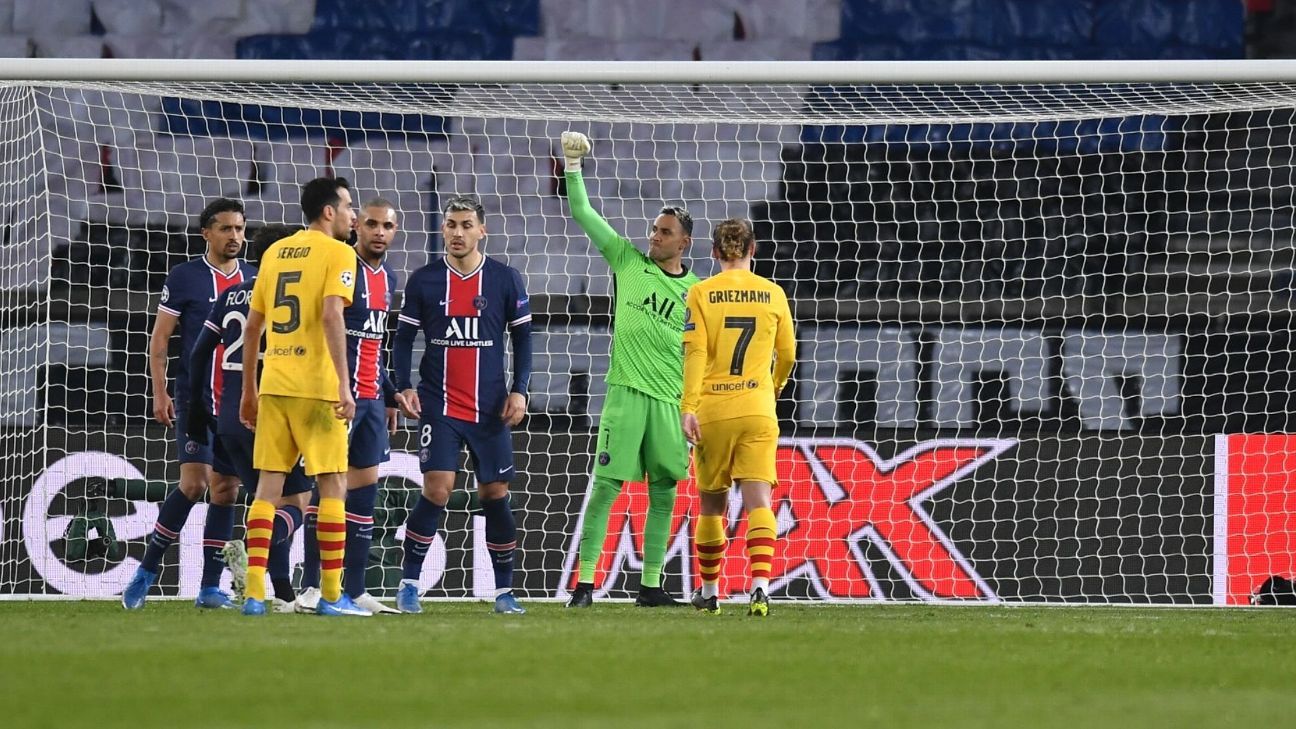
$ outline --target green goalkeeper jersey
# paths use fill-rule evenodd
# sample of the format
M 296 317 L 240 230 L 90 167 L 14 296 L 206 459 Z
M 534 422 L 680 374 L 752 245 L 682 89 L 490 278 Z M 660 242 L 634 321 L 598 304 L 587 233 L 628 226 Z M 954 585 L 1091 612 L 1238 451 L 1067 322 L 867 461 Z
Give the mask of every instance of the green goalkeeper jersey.
M 686 266 L 678 276 L 665 272 L 651 259 L 618 233 L 591 207 L 581 172 L 565 172 L 567 194 L 573 217 L 587 234 L 610 266 L 614 282 L 613 334 L 611 364 L 606 383 L 631 388 L 659 400 L 679 405 L 683 387 L 683 329 L 689 288 L 699 280 Z

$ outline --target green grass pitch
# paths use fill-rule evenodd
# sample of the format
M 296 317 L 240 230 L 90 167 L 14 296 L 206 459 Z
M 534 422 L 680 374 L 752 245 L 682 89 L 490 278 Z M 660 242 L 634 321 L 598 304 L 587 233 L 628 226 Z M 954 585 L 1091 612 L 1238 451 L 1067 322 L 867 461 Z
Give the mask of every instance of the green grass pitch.
M 531 603 L 525 616 L 495 616 L 484 603 L 425 603 L 426 614 L 349 620 L 278 614 L 255 620 L 231 613 L 200 613 L 187 603 L 154 601 L 132 614 L 109 602 L 0 602 L 0 723 L 8 727 L 699 727 L 1176 727 L 1291 726 L 1296 719 L 1296 610 L 954 607 L 909 605 L 795 606 L 775 602 L 769 619 L 747 618 L 744 606 L 728 605 L 721 616 L 602 603 L 587 611 L 569 612 L 556 603 Z

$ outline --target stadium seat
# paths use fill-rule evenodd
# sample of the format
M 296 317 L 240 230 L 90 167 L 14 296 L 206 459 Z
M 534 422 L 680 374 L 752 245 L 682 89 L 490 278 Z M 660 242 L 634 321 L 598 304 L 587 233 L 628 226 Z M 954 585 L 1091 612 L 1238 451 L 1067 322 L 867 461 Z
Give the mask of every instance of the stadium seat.
M 506 0 L 502 2 L 481 3 L 477 0 L 391 0 L 387 2 L 360 4 L 347 0 L 317 0 L 312 31 L 406 32 L 414 28 L 430 30 L 463 30 L 480 29 L 506 36 L 536 34 L 539 29 L 539 0 Z
M 226 34 L 231 44 L 239 33 L 269 32 L 266 30 L 252 31 L 237 25 L 242 22 L 245 3 L 241 0 L 204 0 L 200 3 L 189 0 L 160 0 L 163 10 L 161 28 L 162 33 L 170 35 L 190 34 L 196 29 L 205 29 L 219 27 L 229 29 Z M 275 27 L 267 30 L 290 31 L 292 27 Z M 157 32 L 158 28 L 154 27 L 152 32 Z
M 240 39 L 236 47 L 239 58 L 286 59 L 432 60 L 505 60 L 512 56 L 512 37 L 473 28 L 466 31 L 423 31 L 390 35 L 357 33 L 349 30 L 321 30 L 302 35 L 260 35 Z
M 130 227 L 184 229 L 192 223 L 186 215 L 186 206 L 180 174 L 175 168 L 174 157 L 168 154 L 166 160 L 159 151 L 128 145 L 124 145 L 113 149 L 112 162 L 120 177 L 121 189 L 121 204 L 115 208 L 109 203 L 106 222 Z
M 19 35 L 0 35 L 0 58 L 23 58 L 31 56 L 33 48 L 31 41 L 27 36 Z
M 253 145 L 249 140 L 218 137 L 159 135 L 157 146 L 165 164 L 174 166 L 180 178 L 180 193 L 184 199 L 184 212 L 194 220 L 209 201 L 222 196 L 243 200 L 252 173 Z M 166 160 L 167 153 L 175 156 L 173 160 Z
M 314 14 L 314 3 L 297 0 L 258 0 L 254 2 L 243 2 L 241 15 L 228 31 L 231 35 L 239 37 L 263 34 L 293 34 L 306 33 L 312 26 Z M 218 0 L 225 3 L 229 0 Z M 357 4 L 357 9 L 363 5 Z
M 1007 6 L 1007 21 L 1012 32 L 1023 44 L 1039 44 L 1043 47 L 1078 46 L 1091 36 L 1093 21 L 1093 4 L 1076 2 L 1072 0 L 1034 0 L 1030 2 L 1010 2 Z
M 91 0 L 61 0 L 57 3 L 46 0 L 12 0 L 13 17 L 12 26 L 13 32 L 23 34 L 40 39 L 48 39 L 81 35 L 91 33 Z
M 321 138 L 290 141 L 256 141 L 252 147 L 252 160 L 258 187 L 244 196 L 247 220 L 252 227 L 265 223 L 303 224 L 300 208 L 300 187 L 308 181 L 325 173 L 325 143 Z
M 762 60 L 803 61 L 812 60 L 815 46 L 803 40 L 784 37 L 775 37 L 740 41 L 729 40 L 711 41 L 701 47 L 700 52 L 704 60 L 713 61 L 757 61 Z
M 370 32 L 387 33 L 425 27 L 422 23 L 423 6 L 435 4 L 437 0 L 389 0 L 379 3 L 356 3 L 350 0 L 316 0 L 314 17 L 310 32 L 329 31 Z
M 44 35 L 35 35 L 33 41 L 35 54 L 42 57 L 73 58 L 102 58 L 106 47 L 103 36 L 91 35 L 72 35 L 66 36 Z
M 93 0 L 94 14 L 106 33 L 128 35 L 157 34 L 158 29 L 162 27 L 164 14 L 161 0 Z

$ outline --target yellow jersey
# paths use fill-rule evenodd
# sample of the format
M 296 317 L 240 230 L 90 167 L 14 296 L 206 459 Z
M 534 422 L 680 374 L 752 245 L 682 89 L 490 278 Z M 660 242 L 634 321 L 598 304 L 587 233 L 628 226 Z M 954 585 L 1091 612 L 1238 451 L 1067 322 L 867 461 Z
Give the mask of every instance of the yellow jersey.
M 700 423 L 754 415 L 775 418 L 775 397 L 786 383 L 795 359 L 795 332 L 786 293 L 774 283 L 747 270 L 735 269 L 720 273 L 693 286 L 688 292 L 684 339 L 684 391 L 680 412 L 696 414 Z
M 319 231 L 305 230 L 276 242 L 264 253 L 249 305 L 265 316 L 265 347 L 260 384 L 260 393 L 322 400 L 334 402 L 338 401 L 339 381 L 328 350 L 322 318 L 324 298 L 328 296 L 340 296 L 346 306 L 352 302 L 358 258 L 352 247 Z

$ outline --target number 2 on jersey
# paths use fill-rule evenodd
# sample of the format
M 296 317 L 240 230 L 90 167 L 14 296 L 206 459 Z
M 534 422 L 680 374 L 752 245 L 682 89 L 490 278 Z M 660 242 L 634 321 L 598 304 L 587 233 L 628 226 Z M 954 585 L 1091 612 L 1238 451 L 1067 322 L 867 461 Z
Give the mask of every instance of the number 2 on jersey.
M 299 296 L 288 292 L 289 285 L 300 282 L 302 275 L 302 271 L 284 271 L 279 274 L 276 284 L 274 302 L 275 308 L 286 307 L 289 311 L 289 319 L 285 322 L 272 322 L 272 330 L 279 334 L 286 334 L 296 331 L 301 323 L 301 309 Z
M 738 338 L 733 351 L 730 369 L 730 375 L 741 375 L 744 370 L 744 361 L 748 348 L 756 330 L 756 317 L 739 317 L 731 316 L 724 319 L 724 328 L 734 328 L 739 330 Z
M 244 344 L 244 338 L 243 333 L 246 327 L 246 317 L 241 311 L 231 310 L 226 313 L 222 322 L 222 328 L 228 328 L 231 323 L 237 323 L 239 328 L 239 335 L 222 354 L 221 363 L 221 369 L 233 371 L 243 371 L 241 355 L 237 356 Z

